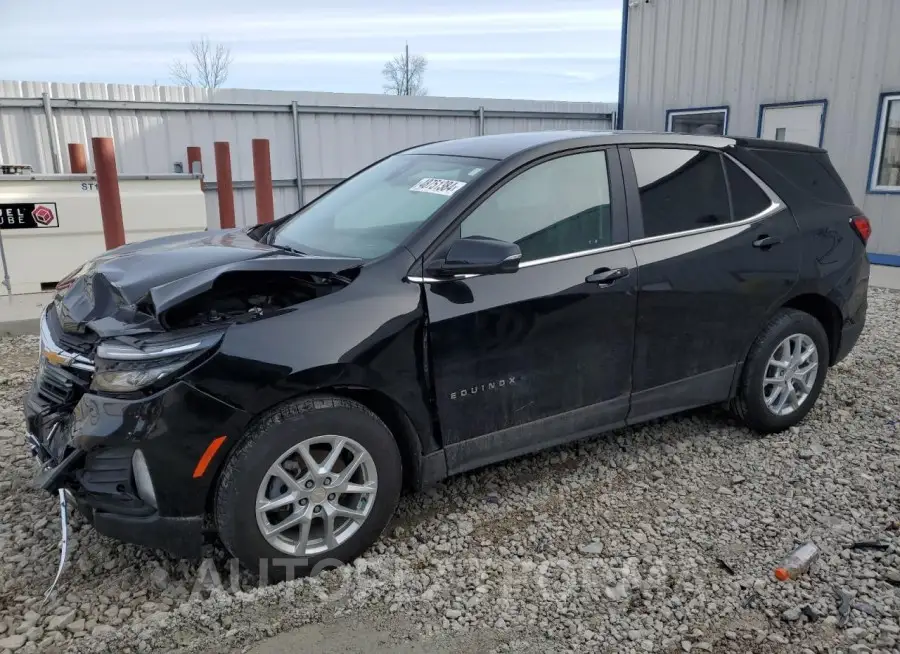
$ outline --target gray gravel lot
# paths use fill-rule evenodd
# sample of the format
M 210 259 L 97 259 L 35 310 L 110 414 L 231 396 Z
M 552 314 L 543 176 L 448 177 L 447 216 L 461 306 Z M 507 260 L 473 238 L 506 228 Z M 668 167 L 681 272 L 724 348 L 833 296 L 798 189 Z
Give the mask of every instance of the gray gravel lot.
M 32 336 L 0 340 L 0 651 L 251 651 L 261 654 L 280 652 L 494 651 L 727 652 L 898 651 L 900 631 L 900 293 L 872 289 L 867 330 L 852 356 L 831 372 L 817 406 L 798 429 L 760 439 L 714 408 L 699 411 L 459 476 L 427 492 L 405 497 L 393 525 L 371 552 L 354 564 L 308 579 L 260 589 L 248 574 L 230 575 L 229 562 L 220 550 L 204 563 L 182 561 L 99 537 L 75 515 L 70 522 L 70 562 L 53 597 L 41 604 L 56 571 L 59 534 L 55 499 L 28 488 L 35 466 L 23 449 L 20 404 L 34 367 L 37 341 Z M 781 556 L 806 537 L 815 540 L 823 554 L 810 573 L 796 582 L 776 583 L 771 573 Z M 852 548 L 859 541 L 874 541 L 878 547 Z

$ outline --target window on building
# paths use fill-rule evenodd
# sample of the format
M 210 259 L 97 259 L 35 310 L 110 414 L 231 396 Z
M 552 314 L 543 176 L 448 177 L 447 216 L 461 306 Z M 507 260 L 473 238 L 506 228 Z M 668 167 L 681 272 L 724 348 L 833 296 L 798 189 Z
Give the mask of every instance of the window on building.
M 683 149 L 642 148 L 630 150 L 639 188 L 645 238 L 681 232 L 728 223 L 731 219 L 729 199 L 720 153 L 710 151 Z
M 872 176 L 870 190 L 882 190 L 900 192 L 900 94 L 884 96 L 882 101 Z
M 724 160 L 731 198 L 733 220 L 737 221 L 749 218 L 767 209 L 772 203 L 769 197 L 756 182 L 735 163 L 726 157 Z
M 727 128 L 728 109 L 724 107 L 719 108 L 672 110 L 667 113 L 667 131 L 684 134 L 711 135 L 725 135 Z
M 461 236 L 484 236 L 517 243 L 522 250 L 522 262 L 600 248 L 612 244 L 609 184 L 605 152 L 588 152 L 554 159 L 531 168 L 506 183 L 470 214 L 461 225 Z

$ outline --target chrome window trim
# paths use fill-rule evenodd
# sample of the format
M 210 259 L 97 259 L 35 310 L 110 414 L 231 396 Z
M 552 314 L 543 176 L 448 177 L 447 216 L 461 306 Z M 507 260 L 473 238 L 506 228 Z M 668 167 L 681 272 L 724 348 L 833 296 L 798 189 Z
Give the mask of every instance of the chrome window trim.
M 527 261 L 520 264 L 519 268 L 525 268 L 548 263 L 552 263 L 601 253 L 611 251 L 622 249 L 629 246 L 629 242 L 607 246 L 549 257 Z
M 782 203 L 778 202 L 771 204 L 768 208 L 746 219 L 713 226 L 694 229 L 651 237 L 647 237 L 630 242 L 631 245 L 640 245 L 711 232 L 736 227 L 746 226 L 759 221 L 785 208 Z
M 630 245 L 639 245 L 673 239 L 725 229 L 732 227 L 739 227 L 752 224 L 762 220 L 786 208 L 786 205 L 774 191 L 754 173 L 739 161 L 723 150 L 717 151 L 740 168 L 766 194 L 771 203 L 767 208 L 749 217 L 739 220 L 712 226 L 642 238 L 630 241 Z M 688 146 L 681 149 L 697 149 Z
M 717 225 L 633 240 L 623 243 L 533 260 L 521 263 L 519 269 L 614 251 L 628 247 L 658 242 L 717 231 L 730 228 L 748 226 L 786 209 L 786 205 L 774 191 L 752 171 L 731 155 L 723 150 L 715 150 L 739 167 L 746 174 L 760 187 L 772 203 L 765 209 L 749 217 L 736 221 Z M 469 274 L 443 278 L 438 278 L 415 276 L 407 276 L 404 280 L 413 283 L 436 283 L 468 279 L 483 276 L 479 274 Z M 690 146 L 684 146 L 684 149 L 698 149 Z
M 51 310 L 51 305 L 41 313 L 39 328 L 40 352 L 40 357 L 44 359 L 44 350 L 48 351 L 58 356 L 66 361 L 65 366 L 93 373 L 95 369 L 93 362 L 88 358 L 82 355 L 65 350 L 56 345 L 50 333 L 46 318 L 47 311 Z
M 619 244 L 548 257 L 524 262 L 519 265 L 519 269 L 577 258 L 615 250 L 623 249 L 630 246 L 629 242 Z M 462 280 L 483 276 L 480 274 L 465 274 L 444 278 L 440 278 L 413 276 L 406 276 L 405 281 L 416 283 L 433 283 Z

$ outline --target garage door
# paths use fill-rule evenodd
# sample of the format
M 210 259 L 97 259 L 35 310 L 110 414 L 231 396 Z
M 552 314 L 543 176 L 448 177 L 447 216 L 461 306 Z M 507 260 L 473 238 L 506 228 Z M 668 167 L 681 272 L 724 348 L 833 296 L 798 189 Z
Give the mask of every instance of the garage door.
M 791 105 L 762 106 L 760 137 L 767 139 L 795 142 L 813 146 L 820 146 L 824 126 L 825 102 L 820 102 Z

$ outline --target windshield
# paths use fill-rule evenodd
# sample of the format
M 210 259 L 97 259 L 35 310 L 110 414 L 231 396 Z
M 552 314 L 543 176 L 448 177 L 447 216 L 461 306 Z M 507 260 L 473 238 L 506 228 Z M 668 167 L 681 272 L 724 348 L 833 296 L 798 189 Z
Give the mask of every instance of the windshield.
M 273 245 L 287 247 L 311 255 L 332 255 L 370 259 L 378 257 L 397 247 L 412 231 L 429 218 L 454 195 L 492 166 L 497 161 L 442 155 L 397 154 L 364 171 L 300 211 L 280 226 L 271 241 Z

